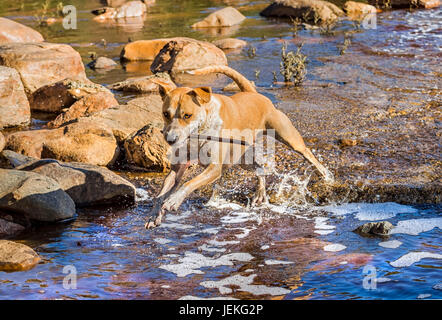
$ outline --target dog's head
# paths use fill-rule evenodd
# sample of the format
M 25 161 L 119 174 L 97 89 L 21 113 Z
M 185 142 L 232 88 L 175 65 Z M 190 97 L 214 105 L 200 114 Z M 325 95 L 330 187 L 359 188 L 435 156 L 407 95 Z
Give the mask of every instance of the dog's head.
M 184 144 L 191 134 L 197 133 L 199 128 L 204 122 L 206 115 L 204 105 L 211 102 L 212 92 L 210 87 L 202 87 L 193 89 L 184 87 L 178 88 L 173 88 L 166 83 L 157 80 L 155 81 L 159 86 L 159 92 L 163 101 L 163 112 L 164 126 L 163 133 L 166 140 L 171 146 L 178 146 Z

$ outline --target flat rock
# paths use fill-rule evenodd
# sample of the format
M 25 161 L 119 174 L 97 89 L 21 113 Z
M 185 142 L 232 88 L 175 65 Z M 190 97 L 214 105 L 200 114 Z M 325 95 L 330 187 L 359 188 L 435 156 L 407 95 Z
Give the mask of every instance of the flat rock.
M 24 89 L 19 73 L 15 69 L 7 67 L 0 66 L 0 129 L 24 125 L 28 125 L 30 122 L 30 106 L 27 98 Z
M 24 25 L 14 21 L 6 18 L 0 17 L 0 44 L 7 43 L 21 43 L 40 42 L 45 41 L 43 37 L 40 33 L 35 30 Z
M 12 272 L 15 271 L 24 271 L 29 270 L 39 263 L 40 258 L 36 252 L 31 248 L 23 244 L 18 243 L 6 240 L 0 240 L 0 271 Z
M 42 42 L 40 43 L 13 43 L 0 45 L 0 65 L 6 66 L 16 69 L 20 75 L 26 93 L 29 97 L 34 91 L 43 86 L 68 78 L 86 81 L 85 69 L 80 54 L 67 44 L 59 44 Z
M 157 73 L 157 74 L 149 76 L 130 78 L 124 81 L 112 84 L 109 87 L 110 89 L 120 91 L 126 92 L 143 93 L 159 93 L 159 85 L 153 80 L 159 79 L 163 82 L 167 82 L 170 87 L 176 87 L 175 83 L 171 80 L 170 76 L 166 73 Z
M 247 18 L 243 15 L 236 9 L 232 7 L 227 7 L 216 11 L 212 13 L 204 19 L 192 25 L 193 28 L 198 28 L 219 27 L 228 27 L 239 24 Z
M 60 186 L 73 200 L 77 206 L 85 206 L 115 203 L 123 201 L 133 203 L 135 200 L 135 187 L 128 181 L 106 168 L 89 164 L 73 162 L 69 163 L 65 163 L 52 159 L 47 159 L 37 160 L 37 159 L 15 168 L 18 170 L 35 172 L 53 179 L 58 182 Z
M 335 20 L 339 17 L 344 15 L 344 12 L 338 7 L 330 2 L 319 0 L 275 0 L 259 14 L 265 17 L 299 18 L 304 22 L 318 22 L 316 23 L 330 22 Z
M 56 181 L 48 177 L 35 173 L 16 170 L 0 169 L 0 209 L 17 213 L 22 214 L 28 219 L 32 221 L 54 222 L 72 218 L 75 213 L 75 205 L 73 201 L 66 192 L 64 192 Z
M 208 42 L 200 41 L 188 38 L 181 38 L 178 40 L 174 40 L 170 41 L 163 47 L 155 58 L 151 66 L 151 71 L 154 73 L 162 72 L 177 73 L 209 66 L 222 65 L 227 65 L 227 59 L 223 51 L 214 45 Z

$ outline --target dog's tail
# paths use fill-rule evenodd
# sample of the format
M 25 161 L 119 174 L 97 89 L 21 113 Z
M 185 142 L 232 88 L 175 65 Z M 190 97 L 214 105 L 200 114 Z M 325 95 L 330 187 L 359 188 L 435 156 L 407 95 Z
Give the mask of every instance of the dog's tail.
M 241 91 L 246 92 L 257 92 L 253 85 L 250 83 L 251 82 L 238 72 L 231 68 L 227 66 L 211 66 L 191 71 L 187 71 L 188 74 L 197 75 L 204 75 L 212 73 L 221 73 L 233 79 L 240 89 Z

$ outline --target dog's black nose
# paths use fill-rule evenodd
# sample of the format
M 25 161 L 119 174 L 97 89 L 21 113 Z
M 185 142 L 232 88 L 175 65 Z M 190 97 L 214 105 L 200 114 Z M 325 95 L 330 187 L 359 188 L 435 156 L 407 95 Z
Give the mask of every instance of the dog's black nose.
M 169 144 L 170 145 L 172 145 L 177 142 L 178 138 L 177 136 L 173 135 L 169 135 L 171 134 L 167 135 L 166 140 Z

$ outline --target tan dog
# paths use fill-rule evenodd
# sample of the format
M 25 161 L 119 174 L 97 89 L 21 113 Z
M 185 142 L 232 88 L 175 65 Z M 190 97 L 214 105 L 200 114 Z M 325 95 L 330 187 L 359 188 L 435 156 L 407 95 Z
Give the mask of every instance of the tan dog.
M 172 89 L 159 81 L 160 91 L 163 101 L 163 115 L 165 123 L 163 133 L 165 138 L 173 148 L 186 145 L 192 135 L 201 134 L 223 137 L 223 132 L 230 129 L 239 131 L 247 129 L 257 133 L 264 132 L 268 129 L 275 129 L 277 139 L 301 154 L 316 167 L 326 180 L 332 180 L 332 174 L 319 162 L 305 145 L 302 137 L 285 114 L 275 108 L 271 101 L 266 97 L 257 93 L 249 81 L 233 69 L 223 66 L 217 66 L 200 69 L 188 73 L 199 75 L 203 75 L 211 73 L 222 73 L 233 79 L 242 91 L 230 97 L 213 93 L 209 87 L 191 88 L 184 87 Z M 179 183 L 190 162 L 196 159 L 189 159 L 172 165 L 171 171 L 166 178 L 161 190 L 155 199 L 153 211 L 156 218 L 147 222 L 145 227 L 149 229 L 160 225 L 165 211 L 177 210 L 185 198 L 195 190 L 202 186 L 212 183 L 221 177 L 222 170 L 237 160 L 225 161 L 226 158 L 231 157 L 231 153 L 221 151 L 211 163 L 207 164 L 203 172 L 178 188 Z M 264 176 L 258 176 L 258 187 L 257 192 L 253 200 L 253 204 L 258 204 L 266 201 L 265 184 Z M 230 135 L 231 139 L 237 137 Z

